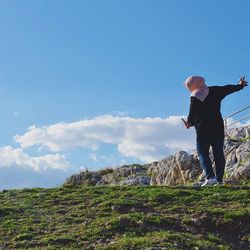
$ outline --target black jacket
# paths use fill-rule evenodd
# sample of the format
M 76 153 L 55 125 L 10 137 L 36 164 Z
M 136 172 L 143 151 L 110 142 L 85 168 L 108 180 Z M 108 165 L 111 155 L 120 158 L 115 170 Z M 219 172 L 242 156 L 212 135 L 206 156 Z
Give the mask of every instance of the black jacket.
M 232 93 L 243 89 L 243 86 L 239 85 L 227 85 L 223 86 L 215 86 L 209 87 L 209 94 L 202 103 L 198 98 L 192 96 L 190 100 L 190 108 L 188 117 L 187 121 L 192 125 L 190 126 L 195 126 L 197 137 L 197 139 L 204 139 L 220 137 L 224 137 L 224 125 L 222 116 L 220 110 L 221 102 L 223 98 Z

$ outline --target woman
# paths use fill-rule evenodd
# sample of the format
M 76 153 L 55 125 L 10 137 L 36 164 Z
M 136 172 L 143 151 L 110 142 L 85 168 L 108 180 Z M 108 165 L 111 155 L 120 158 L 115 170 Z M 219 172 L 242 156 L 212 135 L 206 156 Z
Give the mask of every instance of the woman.
M 206 176 L 205 180 L 200 186 L 208 186 L 216 184 L 222 184 L 225 166 L 225 159 L 223 150 L 224 144 L 224 124 L 220 109 L 221 102 L 223 98 L 232 93 L 240 90 L 247 86 L 247 81 L 245 81 L 245 77 L 241 77 L 237 85 L 214 86 L 208 87 L 205 83 L 205 78 L 198 76 L 191 76 L 185 80 L 184 84 L 191 93 L 189 114 L 187 119 L 186 126 L 188 128 L 195 125 L 196 133 L 197 151 L 201 166 L 205 172 Z M 211 145 L 212 147 L 215 164 L 216 173 L 214 174 L 210 157 L 209 156 L 209 149 Z

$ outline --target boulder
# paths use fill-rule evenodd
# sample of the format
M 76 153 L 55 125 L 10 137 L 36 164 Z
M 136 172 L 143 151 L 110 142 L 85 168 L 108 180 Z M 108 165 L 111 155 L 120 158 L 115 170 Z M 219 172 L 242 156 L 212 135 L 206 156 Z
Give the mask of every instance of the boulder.
M 168 157 L 160 161 L 156 165 L 152 165 L 147 172 L 151 175 L 150 185 L 171 185 L 186 184 L 186 182 L 194 180 L 198 178 L 202 171 L 197 157 L 189 155 L 186 151 L 181 151 L 172 156 Z
M 234 181 L 244 179 L 250 179 L 249 163 L 250 159 L 250 136 L 249 138 L 250 130 L 250 126 L 245 126 L 245 127 L 229 129 L 226 133 L 225 144 L 225 151 L 224 149 L 226 161 L 225 172 L 225 180 L 230 181 Z
M 97 184 L 101 179 L 101 175 L 97 172 L 84 171 L 77 174 L 75 174 L 66 179 L 64 185 L 91 185 L 93 186 Z
M 226 179 L 231 180 L 246 179 L 250 179 L 250 141 L 245 141 L 247 142 L 240 143 L 236 143 L 234 147 L 232 147 L 232 150 L 226 156 L 226 165 L 225 169 L 226 175 Z

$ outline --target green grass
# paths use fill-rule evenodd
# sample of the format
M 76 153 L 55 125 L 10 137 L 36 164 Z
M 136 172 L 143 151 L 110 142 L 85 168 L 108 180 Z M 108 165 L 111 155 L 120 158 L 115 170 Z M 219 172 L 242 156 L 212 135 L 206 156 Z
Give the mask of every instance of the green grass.
M 245 182 L 243 186 L 221 186 L 196 189 L 190 187 L 138 186 L 68 186 L 49 189 L 38 188 L 19 190 L 11 190 L 0 193 L 0 249 L 146 249 L 150 247 L 164 247 L 168 249 L 248 249 L 250 242 L 249 226 L 250 222 L 250 189 L 249 182 Z
M 229 139 L 235 142 L 248 142 L 250 140 L 250 136 L 243 138 L 233 137 L 229 137 Z

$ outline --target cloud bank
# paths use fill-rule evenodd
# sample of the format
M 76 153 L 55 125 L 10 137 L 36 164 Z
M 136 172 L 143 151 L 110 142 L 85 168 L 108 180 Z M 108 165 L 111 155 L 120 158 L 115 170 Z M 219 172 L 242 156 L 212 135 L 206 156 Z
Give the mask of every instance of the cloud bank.
M 8 167 L 19 167 L 30 168 L 36 171 L 51 169 L 60 169 L 65 170 L 69 167 L 69 163 L 66 160 L 65 156 L 58 154 L 47 154 L 42 156 L 36 157 L 29 156 L 28 154 L 24 152 L 22 148 L 14 148 L 10 146 L 8 146 L 0 148 L 0 166 L 1 168 Z
M 126 116 L 109 115 L 67 123 L 59 123 L 41 127 L 33 126 L 27 129 L 25 133 L 14 137 L 15 142 L 19 143 L 19 147 L 14 147 L 10 146 L 0 147 L 0 188 L 34 187 L 38 186 L 49 187 L 63 183 L 66 177 L 80 169 L 73 165 L 71 154 L 79 154 L 79 149 L 86 148 L 90 150 L 87 154 L 95 165 L 98 161 L 102 164 L 107 163 L 111 166 L 116 166 L 129 163 L 127 161 L 131 161 L 139 160 L 146 163 L 161 159 L 180 150 L 185 150 L 190 151 L 195 148 L 195 132 L 194 128 L 188 130 L 184 128 L 181 120 L 182 116 L 172 116 L 164 118 L 156 117 L 138 118 L 134 118 Z M 105 146 L 112 148 L 112 152 L 105 154 Z M 245 123 L 236 123 L 233 127 L 249 124 L 249 120 Z M 41 156 L 31 156 L 29 152 L 37 152 Z M 228 121 L 230 125 L 235 120 L 231 119 Z M 115 146 L 116 152 L 113 151 Z
M 46 149 L 52 152 L 59 152 L 78 147 L 87 148 L 94 152 L 103 144 L 111 144 L 116 145 L 119 153 L 127 157 L 134 157 L 144 162 L 150 162 L 164 157 L 179 150 L 190 150 L 194 148 L 194 129 L 186 130 L 181 121 L 182 116 L 172 116 L 164 118 L 156 117 L 138 118 L 114 116 L 112 115 L 106 115 L 70 123 L 59 123 L 52 125 L 39 127 L 33 126 L 29 128 L 27 132 L 22 135 L 15 135 L 15 141 L 20 144 L 22 148 L 28 148 L 33 146 L 37 146 L 41 149 Z

